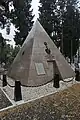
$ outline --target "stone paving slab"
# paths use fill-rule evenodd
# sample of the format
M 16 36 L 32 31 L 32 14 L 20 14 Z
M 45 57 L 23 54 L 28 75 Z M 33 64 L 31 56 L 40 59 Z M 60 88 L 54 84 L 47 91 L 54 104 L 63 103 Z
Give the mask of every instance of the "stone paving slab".
M 2 109 L 12 105 L 12 104 L 8 99 L 4 93 L 1 89 L 0 87 L 0 109 Z

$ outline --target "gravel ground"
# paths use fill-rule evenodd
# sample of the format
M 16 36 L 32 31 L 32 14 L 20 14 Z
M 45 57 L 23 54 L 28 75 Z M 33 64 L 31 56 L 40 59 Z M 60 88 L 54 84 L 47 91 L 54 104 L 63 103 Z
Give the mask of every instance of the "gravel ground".
M 3 108 L 13 105 L 11 103 L 5 95 L 1 89 L 0 87 L 0 109 L 4 109 Z
M 49 95 L 47 96 L 34 101 L 20 105 L 16 107 L 14 107 L 5 111 L 2 111 L 0 114 L 0 120 L 80 120 L 80 84 L 74 84 L 76 85 L 72 85 L 72 87 L 68 87 L 70 88 L 64 90 L 51 95 Z

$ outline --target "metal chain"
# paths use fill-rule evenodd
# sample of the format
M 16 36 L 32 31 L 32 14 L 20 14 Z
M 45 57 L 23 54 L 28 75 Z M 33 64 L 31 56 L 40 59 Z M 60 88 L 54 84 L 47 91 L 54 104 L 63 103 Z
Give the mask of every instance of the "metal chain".
M 62 81 L 67 83 L 73 81 L 74 77 L 72 79 L 68 81 L 62 80 Z
M 22 87 L 39 87 L 43 85 L 45 85 L 45 84 L 34 86 L 29 86 L 21 84 Z M 67 83 L 73 81 L 74 77 L 72 79 L 68 81 L 62 80 L 62 81 Z M 16 86 L 10 85 L 7 81 L 8 86 L 9 86 L 13 88 Z M 51 80 L 46 83 L 46 84 L 54 80 L 54 79 Z M 1 78 L 0 80 L 3 81 Z
M 7 83 L 8 85 L 13 88 L 14 87 L 16 87 L 11 85 L 7 82 Z M 1 78 L 0 80 L 3 82 L 3 80 Z

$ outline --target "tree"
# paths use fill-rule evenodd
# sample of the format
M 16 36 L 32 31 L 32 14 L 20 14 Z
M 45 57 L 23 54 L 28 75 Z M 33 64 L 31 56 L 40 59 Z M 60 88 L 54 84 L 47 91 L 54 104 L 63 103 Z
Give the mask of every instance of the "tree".
M 19 45 L 17 44 L 22 45 L 26 37 L 31 29 L 31 28 L 33 24 L 33 19 L 34 15 L 33 17 L 32 12 L 34 10 L 31 10 L 31 0 L 13 0 L 13 4 L 14 8 L 11 12 L 11 17 L 12 21 L 11 22 L 15 25 L 15 29 L 16 27 L 18 31 L 16 31 L 16 34 L 14 40 L 16 43 L 16 45 Z
M 60 16 L 60 20 L 62 21 L 61 24 L 62 33 L 60 34 L 62 35 L 61 42 L 61 50 L 64 55 L 69 57 L 71 60 L 71 62 L 74 55 L 75 55 L 79 46 L 78 47 L 78 42 L 80 37 L 79 33 L 80 35 L 80 30 L 79 26 L 80 22 L 79 14 L 80 14 L 78 9 L 77 8 L 77 0 L 65 0 L 67 1 L 63 0 L 59 0 L 58 2 L 58 6 L 60 6 L 59 13 L 58 13 Z
M 8 45 L 5 41 L 7 40 L 4 41 L 4 38 L 2 37 L 0 37 L 0 40 L 2 39 L 3 42 L 0 41 L 0 61 L 1 65 L 4 63 L 5 64 L 4 67 L 7 68 L 10 66 L 17 54 L 20 49 L 20 46 L 15 46 L 13 49 L 13 45 L 12 47 L 9 43 Z M 3 43 L 3 44 L 2 45 L 2 43 Z
M 80 36 L 80 27 L 79 29 L 80 21 L 80 15 L 79 10 L 77 6 L 77 0 L 49 0 L 51 1 L 47 0 L 43 1 L 44 0 L 40 0 L 41 5 L 40 5 L 39 9 L 40 13 L 39 16 L 39 20 L 49 35 L 51 37 L 52 37 L 54 42 L 55 42 L 58 48 L 59 46 L 62 53 L 66 57 L 72 58 L 76 53 L 79 46 L 78 47 L 78 43 Z M 53 38 L 52 36 L 53 33 Z M 54 7 L 51 7 L 52 6 Z
M 22 44 L 24 41 L 33 24 L 33 20 L 32 22 L 34 16 L 32 15 L 31 4 L 31 0 L 0 0 L 0 28 L 2 29 L 6 29 L 6 34 L 8 34 L 9 36 L 10 32 L 10 27 L 11 23 L 14 24 L 15 28 L 17 28 L 18 31 L 15 31 L 16 34 L 14 39 L 16 43 L 17 44 L 23 45 Z M 12 62 L 14 58 L 19 50 L 20 47 L 19 46 L 15 46 L 17 47 L 13 48 L 14 47 L 6 43 L 7 40 L 2 37 L 2 34 L 0 34 L 0 61 L 1 65 L 3 63 L 5 63 L 5 67 L 8 67 Z M 10 10 L 10 9 L 13 5 L 13 9 Z
M 11 23 L 14 24 L 14 25 L 17 30 L 16 32 L 15 30 L 15 35 L 16 33 L 14 40 L 18 46 L 18 44 L 22 45 L 22 43 L 23 43 L 31 28 L 33 24 L 33 19 L 34 15 L 33 17 L 32 12 L 34 10 L 31 10 L 31 1 L 33 0 L 1 0 L 0 3 L 0 26 L 2 29 L 6 28 L 6 32 L 9 36 L 10 31 L 10 27 Z M 13 8 L 13 9 L 10 8 L 14 7 Z
M 13 48 L 14 47 L 9 44 L 6 44 L 5 53 L 5 57 L 6 55 L 5 60 L 5 67 L 8 68 L 9 68 L 9 67 L 12 63 L 13 61 L 20 49 L 20 46 L 16 46 Z
M 7 34 L 11 33 L 10 32 L 10 16 L 9 3 L 13 0 L 5 0 L 7 1 L 3 0 L 0 0 L 0 28 L 3 29 L 6 27 Z
M 42 25 L 48 34 L 53 40 L 54 42 L 57 38 L 57 34 L 56 33 L 57 31 L 57 27 L 58 21 L 56 13 L 56 0 L 40 0 L 39 13 L 39 20 Z
M 20 46 L 18 45 L 14 47 L 12 53 L 13 60 L 15 58 L 20 49 Z
M 45 1 L 41 0 L 40 0 L 40 4 L 39 11 L 40 12 L 39 15 L 39 20 L 42 25 L 48 34 L 54 42 L 59 49 L 61 42 L 61 36 L 62 32 L 61 25 L 61 18 L 60 20 L 61 16 L 61 12 L 59 10 L 58 0 L 43 0 Z
M 2 34 L 0 34 L 0 65 L 1 63 L 1 66 L 4 61 L 5 57 L 4 50 L 6 45 L 6 41 L 2 36 Z
M 5 66 L 5 67 L 9 67 L 11 63 L 12 63 L 17 54 L 20 49 L 20 46 L 15 46 L 14 49 L 12 45 L 11 47 L 11 45 L 6 43 L 7 40 L 8 42 L 8 40 L 3 38 L 1 33 L 0 35 L 0 64 L 2 65 L 4 62 Z

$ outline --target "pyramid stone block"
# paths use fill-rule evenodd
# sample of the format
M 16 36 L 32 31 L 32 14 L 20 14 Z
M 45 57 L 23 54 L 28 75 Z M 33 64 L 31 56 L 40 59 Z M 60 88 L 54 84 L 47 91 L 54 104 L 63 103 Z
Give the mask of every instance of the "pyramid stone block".
M 74 72 L 69 65 L 63 56 L 55 45 L 46 32 L 41 25 L 38 20 L 37 20 L 33 26 L 33 27 L 28 36 L 23 44 L 21 49 L 14 60 L 8 72 L 8 76 L 14 79 L 15 80 L 20 80 L 21 84 L 28 86 L 39 86 L 45 84 L 49 82 L 53 79 L 54 73 L 53 63 L 49 62 L 46 61 L 55 59 L 58 69 L 62 78 L 63 79 L 70 78 L 75 76 Z M 48 51 L 46 51 L 46 44 L 47 42 Z

